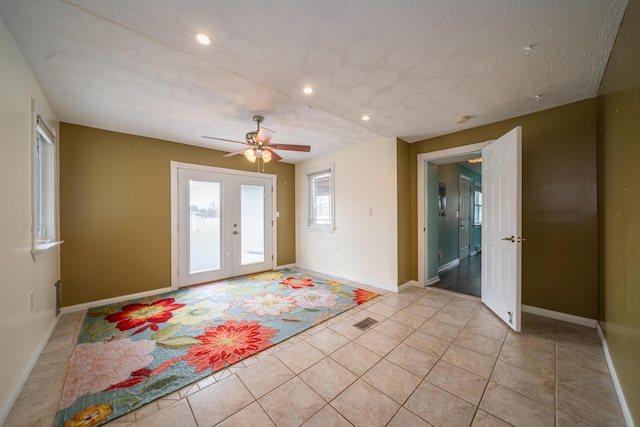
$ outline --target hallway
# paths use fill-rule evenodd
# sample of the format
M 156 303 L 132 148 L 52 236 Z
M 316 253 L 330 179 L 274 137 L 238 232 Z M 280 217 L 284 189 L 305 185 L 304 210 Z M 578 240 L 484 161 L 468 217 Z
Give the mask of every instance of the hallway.
M 465 258 L 456 266 L 439 273 L 440 281 L 429 286 L 452 291 L 468 295 L 479 297 L 481 296 L 481 253 Z

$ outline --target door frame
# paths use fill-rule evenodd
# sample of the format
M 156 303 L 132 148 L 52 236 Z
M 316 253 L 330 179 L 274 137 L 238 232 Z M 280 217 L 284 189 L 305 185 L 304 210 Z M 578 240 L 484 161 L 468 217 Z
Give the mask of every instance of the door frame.
M 277 265 L 277 212 L 276 199 L 277 201 L 276 175 L 215 167 L 203 165 L 186 163 L 177 161 L 170 161 L 170 187 L 171 209 L 171 290 L 177 290 L 179 281 L 178 275 L 179 259 L 178 220 L 178 169 L 187 169 L 197 171 L 201 171 L 231 175 L 236 175 L 248 177 L 257 177 L 265 179 L 271 179 L 272 183 L 271 205 L 273 222 L 272 233 L 272 252 L 273 256 L 271 268 L 275 269 Z
M 488 141 L 442 150 L 431 152 L 418 154 L 417 160 L 418 218 L 418 282 L 420 286 L 428 286 L 428 278 L 426 273 L 427 261 L 429 255 L 428 248 L 428 236 L 429 230 L 426 228 L 428 211 L 426 207 L 427 198 L 425 192 L 428 186 L 427 162 L 433 161 L 446 160 L 448 164 L 468 159 L 470 155 L 480 153 L 482 149 L 494 141 L 493 139 Z

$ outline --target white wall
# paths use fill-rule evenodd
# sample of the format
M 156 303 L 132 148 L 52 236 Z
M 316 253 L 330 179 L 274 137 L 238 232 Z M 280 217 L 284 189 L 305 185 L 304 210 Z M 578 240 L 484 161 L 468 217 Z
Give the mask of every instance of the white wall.
M 41 89 L 10 35 L 4 23 L 0 19 L 0 341 L 2 345 L 0 352 L 0 424 L 2 424 L 39 354 L 55 322 L 54 282 L 59 278 L 59 248 L 35 262 L 31 254 L 32 209 L 31 204 L 31 155 L 32 136 L 31 99 L 35 99 L 39 113 L 57 127 L 57 120 Z M 35 292 L 35 309 L 29 310 L 29 292 Z
M 397 242 L 397 167 L 396 140 L 382 138 L 351 147 L 329 155 L 307 161 L 296 165 L 296 264 L 300 267 L 357 281 L 382 288 L 397 291 L 398 287 Z M 335 171 L 335 192 L 336 230 L 332 232 L 313 230 L 306 227 L 307 204 L 307 170 L 334 163 Z

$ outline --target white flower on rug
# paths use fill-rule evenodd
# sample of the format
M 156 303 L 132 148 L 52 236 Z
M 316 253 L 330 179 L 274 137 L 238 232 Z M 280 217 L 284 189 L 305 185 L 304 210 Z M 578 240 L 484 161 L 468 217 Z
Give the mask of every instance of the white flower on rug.
M 207 301 L 203 301 L 192 306 L 188 305 L 172 312 L 174 316 L 167 321 L 173 324 L 194 325 L 221 317 L 224 315 L 224 311 L 228 309 L 230 305 L 229 303 L 215 303 Z
M 150 353 L 155 349 L 155 341 L 141 340 L 133 341 L 128 338 L 106 342 L 85 343 L 77 345 L 72 356 L 59 407 L 60 410 L 69 407 L 81 396 L 102 391 L 129 378 L 130 374 L 149 365 L 154 360 Z
M 291 308 L 296 306 L 294 298 L 287 296 L 279 295 L 275 295 L 271 293 L 265 293 L 267 294 L 253 296 L 252 298 L 245 300 L 241 307 L 246 308 L 248 313 L 254 312 L 253 313 L 259 316 L 269 315 L 272 316 L 278 316 L 282 313 L 289 313 Z
M 334 306 L 336 303 L 337 295 L 329 291 L 322 289 L 301 289 L 294 291 L 291 295 L 296 300 L 298 305 L 304 308 L 327 307 Z

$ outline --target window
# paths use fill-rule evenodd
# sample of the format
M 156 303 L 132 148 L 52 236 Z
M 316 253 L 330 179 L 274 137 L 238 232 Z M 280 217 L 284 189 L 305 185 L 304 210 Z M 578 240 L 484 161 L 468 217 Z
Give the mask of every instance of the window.
M 308 226 L 320 228 L 334 229 L 334 170 L 333 165 L 308 171 L 307 174 L 309 203 L 308 210 Z
M 35 115 L 36 121 L 33 154 L 33 253 L 34 259 L 59 243 L 57 239 L 56 180 L 56 140 L 54 128 L 48 125 L 40 115 Z
M 482 226 L 482 190 L 480 186 L 476 183 L 474 190 L 474 219 L 473 226 Z

